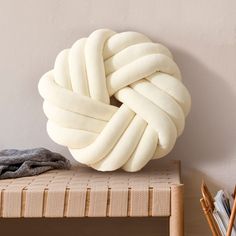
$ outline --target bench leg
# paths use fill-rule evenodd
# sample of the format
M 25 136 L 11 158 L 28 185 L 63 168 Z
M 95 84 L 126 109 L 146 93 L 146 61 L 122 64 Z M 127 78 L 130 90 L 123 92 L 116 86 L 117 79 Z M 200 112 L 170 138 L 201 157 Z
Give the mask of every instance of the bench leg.
M 172 236 L 183 236 L 184 234 L 184 209 L 183 198 L 183 185 L 173 185 L 171 188 L 171 215 L 169 221 L 169 235 Z

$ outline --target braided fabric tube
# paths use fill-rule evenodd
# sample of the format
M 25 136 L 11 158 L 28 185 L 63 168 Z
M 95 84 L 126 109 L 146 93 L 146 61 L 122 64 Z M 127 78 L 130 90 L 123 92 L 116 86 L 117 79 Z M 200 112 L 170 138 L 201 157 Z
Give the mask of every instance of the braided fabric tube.
M 83 38 L 74 43 L 70 49 L 66 49 L 59 53 L 55 62 L 54 69 L 48 72 L 40 79 L 38 87 L 40 94 L 44 100 L 43 109 L 48 119 L 47 126 L 47 131 L 52 140 L 61 145 L 67 146 L 75 160 L 101 171 L 111 171 L 121 168 L 131 172 L 140 170 L 149 160 L 167 155 L 173 148 L 177 138 L 183 131 L 185 123 L 185 118 L 190 110 L 191 102 L 190 94 L 181 81 L 181 73 L 173 58 L 171 52 L 161 44 L 155 43 L 142 34 L 135 32 L 127 32 L 117 33 L 108 29 L 95 30 L 88 38 Z

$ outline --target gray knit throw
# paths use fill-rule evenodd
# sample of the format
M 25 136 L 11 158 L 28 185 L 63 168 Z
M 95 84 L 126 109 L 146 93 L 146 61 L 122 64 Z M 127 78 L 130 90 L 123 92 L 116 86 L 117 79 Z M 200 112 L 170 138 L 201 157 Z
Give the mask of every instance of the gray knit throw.
M 54 169 L 70 169 L 70 162 L 66 158 L 59 154 L 48 150 L 44 148 L 36 148 L 34 149 L 27 149 L 23 150 L 11 149 L 7 149 L 0 151 L 0 179 L 12 178 L 16 178 L 20 177 L 37 175 L 46 171 Z

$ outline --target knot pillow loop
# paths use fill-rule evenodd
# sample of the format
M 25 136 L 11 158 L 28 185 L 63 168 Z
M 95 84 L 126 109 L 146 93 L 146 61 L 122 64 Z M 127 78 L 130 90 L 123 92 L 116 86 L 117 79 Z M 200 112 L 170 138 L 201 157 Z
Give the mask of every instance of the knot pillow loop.
M 79 162 L 101 171 L 110 171 L 122 168 L 127 171 L 137 171 L 144 167 L 149 160 L 167 155 L 173 148 L 177 138 L 183 131 L 186 117 L 190 109 L 191 99 L 188 91 L 181 81 L 181 73 L 173 58 L 171 52 L 161 44 L 154 43 L 144 35 L 136 32 L 129 32 L 117 33 L 108 29 L 95 30 L 88 38 L 79 39 L 70 49 L 65 49 L 57 56 L 53 70 L 49 71 L 39 81 L 39 91 L 44 100 L 43 109 L 48 119 L 47 126 L 47 131 L 52 140 L 57 143 L 68 147 L 73 157 Z

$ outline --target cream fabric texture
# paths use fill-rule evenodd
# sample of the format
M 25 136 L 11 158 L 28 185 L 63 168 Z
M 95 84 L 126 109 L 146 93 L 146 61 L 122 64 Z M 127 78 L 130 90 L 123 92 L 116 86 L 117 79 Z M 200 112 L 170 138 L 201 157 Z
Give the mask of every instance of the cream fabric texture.
M 88 38 L 79 39 L 70 49 L 66 49 L 59 53 L 55 62 L 54 69 L 48 72 L 39 80 L 39 91 L 44 100 L 43 109 L 48 119 L 47 126 L 47 131 L 52 140 L 61 145 L 67 146 L 75 160 L 101 171 L 111 171 L 121 168 L 131 172 L 140 170 L 149 160 L 162 157 L 168 154 L 174 146 L 177 138 L 183 131 L 186 117 L 190 109 L 191 99 L 188 91 L 181 81 L 181 73 L 173 58 L 172 54 L 165 46 L 153 42 L 144 35 L 136 32 L 127 32 L 117 33 L 108 29 L 95 30 Z M 119 100 L 121 105 L 117 107 L 117 102 L 110 102 Z

